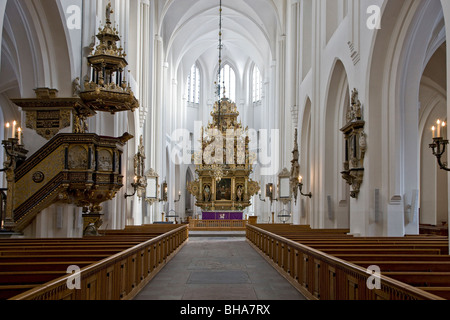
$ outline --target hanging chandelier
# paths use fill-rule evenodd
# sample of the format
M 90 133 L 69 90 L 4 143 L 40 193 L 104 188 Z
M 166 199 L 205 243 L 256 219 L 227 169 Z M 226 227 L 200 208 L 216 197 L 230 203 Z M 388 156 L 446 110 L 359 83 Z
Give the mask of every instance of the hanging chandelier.
M 217 129 L 220 130 L 221 107 L 221 94 L 222 88 L 220 82 L 222 78 L 221 71 L 222 73 L 222 53 L 223 47 L 222 38 L 223 34 L 222 25 L 222 0 L 220 0 L 219 7 L 219 43 L 218 47 L 219 53 L 218 74 L 217 85 L 218 110 L 217 125 Z

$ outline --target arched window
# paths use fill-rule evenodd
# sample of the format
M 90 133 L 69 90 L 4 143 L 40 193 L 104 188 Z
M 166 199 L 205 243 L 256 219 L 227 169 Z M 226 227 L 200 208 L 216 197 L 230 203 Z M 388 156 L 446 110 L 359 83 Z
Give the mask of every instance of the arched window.
M 200 89 L 201 79 L 200 72 L 198 67 L 195 63 L 192 67 L 186 83 L 186 97 L 188 104 L 188 105 L 199 104 L 200 102 Z
M 222 88 L 221 91 L 221 95 L 226 97 L 230 99 L 232 101 L 236 101 L 236 78 L 235 73 L 231 66 L 227 64 L 222 68 L 221 73 L 221 78 L 220 83 Z M 225 93 L 224 95 L 224 91 L 225 89 Z
M 255 103 L 259 103 L 262 99 L 262 79 L 261 74 L 259 69 L 256 65 L 253 67 L 253 71 L 252 73 L 253 77 L 252 82 L 253 87 L 252 88 L 252 102 Z

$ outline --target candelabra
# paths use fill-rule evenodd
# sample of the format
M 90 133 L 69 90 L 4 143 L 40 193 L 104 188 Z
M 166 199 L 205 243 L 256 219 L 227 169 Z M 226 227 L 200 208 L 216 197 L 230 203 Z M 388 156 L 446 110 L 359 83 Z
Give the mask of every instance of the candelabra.
M 4 228 L 11 229 L 15 227 L 14 216 L 13 212 L 14 208 L 15 186 L 15 171 L 26 159 L 27 151 L 22 144 L 22 132 L 20 128 L 16 129 L 16 122 L 14 121 L 12 129 L 13 130 L 12 137 L 2 142 L 7 158 L 4 164 L 4 168 L 0 170 L 0 172 L 5 172 L 7 184 L 6 205 L 5 215 L 3 225 Z M 5 126 L 9 129 L 10 127 L 9 123 Z
M 433 154 L 437 159 L 437 161 L 441 169 L 450 172 L 450 168 L 448 168 L 448 164 L 442 162 L 442 157 L 444 154 L 446 150 L 446 146 L 449 144 L 449 140 L 443 138 L 441 134 L 443 130 L 441 130 L 446 128 L 446 123 L 439 120 L 437 120 L 437 129 L 434 125 L 432 128 L 433 136 L 433 143 L 428 146 L 432 149 Z M 437 136 L 436 133 L 436 128 L 437 130 Z

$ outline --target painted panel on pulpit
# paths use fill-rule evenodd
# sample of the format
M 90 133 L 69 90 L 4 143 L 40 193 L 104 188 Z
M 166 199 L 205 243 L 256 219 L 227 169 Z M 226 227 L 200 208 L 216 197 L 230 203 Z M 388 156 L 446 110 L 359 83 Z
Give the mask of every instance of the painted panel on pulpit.
M 217 181 L 216 188 L 217 192 L 216 193 L 216 200 L 218 201 L 222 201 L 226 200 L 227 201 L 231 201 L 232 196 L 231 179 L 223 179 L 218 182 Z

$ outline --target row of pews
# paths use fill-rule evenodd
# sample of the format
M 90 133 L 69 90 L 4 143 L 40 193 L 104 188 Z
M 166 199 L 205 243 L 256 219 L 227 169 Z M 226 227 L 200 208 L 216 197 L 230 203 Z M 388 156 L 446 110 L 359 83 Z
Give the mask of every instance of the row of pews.
M 188 233 L 187 226 L 173 225 L 128 226 L 125 230 L 114 230 L 103 231 L 101 235 L 96 237 L 86 237 L 78 239 L 0 239 L 0 299 L 23 300 L 108 300 L 131 299 L 146 285 L 163 266 L 188 239 Z
M 247 237 L 251 243 L 281 271 L 287 275 L 295 286 L 310 299 L 334 300 L 357 299 L 367 300 L 378 299 L 450 299 L 450 262 L 448 237 L 433 235 L 418 235 L 395 238 L 371 237 L 354 237 L 348 234 L 348 230 L 313 230 L 306 226 L 280 225 L 250 225 L 247 229 Z M 370 288 L 368 282 L 375 284 L 378 279 L 381 285 Z M 379 270 L 382 276 L 374 278 L 374 270 Z

